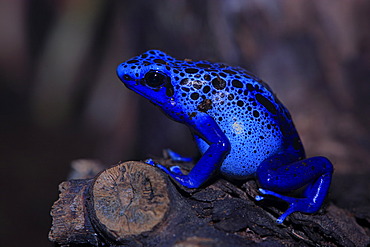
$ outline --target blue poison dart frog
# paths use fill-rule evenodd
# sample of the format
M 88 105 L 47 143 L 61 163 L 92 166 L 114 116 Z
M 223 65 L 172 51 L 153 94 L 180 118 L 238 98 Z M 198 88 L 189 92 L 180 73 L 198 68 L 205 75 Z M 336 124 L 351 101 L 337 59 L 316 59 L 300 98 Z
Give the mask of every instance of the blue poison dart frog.
M 118 76 L 128 88 L 143 96 L 162 109 L 166 115 L 178 122 L 183 123 L 189 127 L 202 155 L 199 160 L 187 175 L 183 174 L 178 166 L 174 166 L 169 169 L 159 164 L 151 163 L 161 169 L 182 185 L 189 188 L 199 188 L 218 169 L 224 176 L 234 179 L 244 179 L 255 176 L 260 187 L 260 194 L 255 200 L 263 200 L 265 195 L 271 195 L 279 198 L 289 203 L 289 208 L 278 218 L 277 223 L 282 223 L 287 216 L 294 212 L 314 213 L 319 210 L 327 194 L 331 181 L 333 166 L 327 158 L 321 157 L 306 158 L 303 146 L 288 111 L 276 97 L 267 84 L 244 69 L 220 63 L 213 63 L 206 61 L 178 60 L 158 50 L 150 50 L 119 65 L 117 69 Z M 301 197 L 291 197 L 286 194 L 291 192 L 303 188 Z

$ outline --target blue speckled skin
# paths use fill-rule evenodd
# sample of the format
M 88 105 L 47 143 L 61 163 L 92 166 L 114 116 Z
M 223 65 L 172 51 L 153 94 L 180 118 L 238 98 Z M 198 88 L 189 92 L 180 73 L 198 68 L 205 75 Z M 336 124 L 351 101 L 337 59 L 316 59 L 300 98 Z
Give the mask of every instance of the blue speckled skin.
M 255 175 L 261 187 L 261 194 L 276 196 L 288 202 L 290 208 L 276 221 L 281 224 L 289 214 L 297 211 L 309 213 L 316 212 L 322 205 L 330 185 L 333 168 L 329 160 L 323 157 L 313 157 L 306 160 L 303 147 L 288 111 L 276 97 L 267 84 L 245 70 L 219 63 L 211 63 L 207 61 L 178 60 L 158 50 L 151 50 L 119 65 L 116 71 L 119 77 L 128 88 L 143 96 L 159 107 L 171 118 L 188 126 L 192 132 L 202 155 L 200 159 L 188 175 L 184 175 L 178 167 L 174 167 L 169 170 L 159 164 L 154 164 L 163 170 L 184 186 L 191 188 L 196 188 L 200 186 L 218 169 L 227 177 L 235 179 L 246 179 L 251 175 Z M 298 189 L 308 184 L 301 198 L 288 197 L 278 193 L 287 193 Z M 257 196 L 256 200 L 263 200 L 264 196 Z

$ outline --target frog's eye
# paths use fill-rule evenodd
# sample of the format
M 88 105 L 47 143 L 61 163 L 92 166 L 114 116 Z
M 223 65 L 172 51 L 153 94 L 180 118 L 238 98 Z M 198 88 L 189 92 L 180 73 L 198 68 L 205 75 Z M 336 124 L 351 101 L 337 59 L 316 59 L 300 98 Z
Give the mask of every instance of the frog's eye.
M 149 71 L 149 72 L 145 74 L 144 80 L 144 84 L 152 88 L 157 88 L 169 82 L 170 80 L 169 76 L 166 75 L 158 71 Z

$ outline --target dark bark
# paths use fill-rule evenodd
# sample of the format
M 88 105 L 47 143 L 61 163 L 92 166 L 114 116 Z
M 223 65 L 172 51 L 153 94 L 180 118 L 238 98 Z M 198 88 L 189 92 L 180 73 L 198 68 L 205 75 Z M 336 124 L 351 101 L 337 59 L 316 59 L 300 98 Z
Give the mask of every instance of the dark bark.
M 59 199 L 54 204 L 52 208 L 53 225 L 49 234 L 49 240 L 64 246 L 86 245 L 99 246 L 107 245 L 112 246 L 249 246 L 253 245 L 272 246 L 296 245 L 303 246 L 367 246 L 370 242 L 369 234 L 370 214 L 368 210 L 360 210 L 353 214 L 330 203 L 318 213 L 313 215 L 294 213 L 280 226 L 275 223 L 276 218 L 287 205 L 273 199 L 260 202 L 253 200 L 257 192 L 256 183 L 252 180 L 242 183 L 233 183 L 220 178 L 199 189 L 186 189 L 174 183 L 158 169 L 141 162 L 128 161 L 103 171 L 91 179 L 72 180 L 61 183 Z M 162 163 L 171 163 L 162 159 Z

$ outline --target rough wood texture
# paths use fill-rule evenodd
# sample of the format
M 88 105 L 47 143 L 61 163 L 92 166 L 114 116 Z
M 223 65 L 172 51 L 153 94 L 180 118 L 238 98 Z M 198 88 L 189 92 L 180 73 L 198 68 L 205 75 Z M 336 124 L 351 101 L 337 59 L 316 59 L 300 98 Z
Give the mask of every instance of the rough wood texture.
M 251 180 L 241 184 L 233 183 L 220 179 L 211 182 L 201 189 L 186 189 L 176 185 L 158 169 L 144 163 L 129 161 L 103 171 L 92 179 L 71 180 L 61 184 L 59 200 L 52 207 L 53 225 L 49 234 L 49 240 L 64 246 L 88 244 L 94 246 L 108 245 L 113 246 L 249 246 L 253 245 L 272 246 L 294 245 L 305 246 L 365 246 L 370 244 L 369 230 L 370 222 L 370 212 L 365 210 L 352 214 L 331 204 L 317 214 L 311 215 L 296 213 L 288 217 L 283 225 L 276 225 L 275 220 L 286 205 L 273 199 L 257 203 L 253 199 L 257 192 L 255 182 Z M 161 160 L 162 164 L 170 164 L 169 160 Z M 182 164 L 186 170 L 191 164 Z
M 53 219 L 52 227 L 49 233 L 49 239 L 54 242 L 61 244 L 86 243 L 90 243 L 94 245 L 98 245 L 98 239 L 92 226 L 85 210 L 86 189 L 91 185 L 92 181 L 91 179 L 84 180 L 73 180 L 62 182 L 59 186 L 60 195 L 58 200 L 53 204 L 51 215 Z
M 145 164 L 136 162 L 127 162 L 104 171 L 95 179 L 89 194 L 88 206 L 89 210 L 92 214 L 90 218 L 102 233 L 107 234 L 109 239 L 113 239 L 119 242 L 131 237 L 139 235 L 152 230 L 163 221 L 170 208 L 170 195 L 168 189 L 167 182 L 162 174 L 155 171 L 149 166 Z

